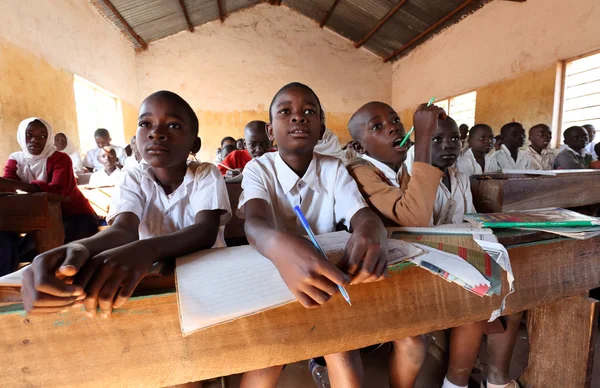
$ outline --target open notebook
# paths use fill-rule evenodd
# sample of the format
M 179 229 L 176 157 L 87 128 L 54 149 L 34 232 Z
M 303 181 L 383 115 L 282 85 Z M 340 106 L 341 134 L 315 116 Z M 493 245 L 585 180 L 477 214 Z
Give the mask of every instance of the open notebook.
M 273 264 L 250 246 L 241 246 L 229 248 L 218 248 L 199 252 L 177 259 L 176 268 L 177 291 L 181 326 L 184 336 L 205 328 L 246 316 L 289 303 L 295 300 Z M 346 244 L 351 235 L 346 232 L 336 232 L 316 236 L 331 262 L 338 262 L 343 256 Z M 395 240 L 389 240 L 390 258 L 390 266 L 424 253 L 420 249 L 406 242 Z

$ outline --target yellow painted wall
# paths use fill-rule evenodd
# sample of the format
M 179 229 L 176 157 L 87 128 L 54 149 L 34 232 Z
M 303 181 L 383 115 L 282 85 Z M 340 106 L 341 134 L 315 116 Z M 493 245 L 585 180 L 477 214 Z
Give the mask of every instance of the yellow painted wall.
M 135 135 L 137 130 L 137 121 L 139 113 L 139 107 L 125 102 L 121 100 L 121 107 L 123 118 L 123 123 L 125 143 L 129 144 L 131 137 Z

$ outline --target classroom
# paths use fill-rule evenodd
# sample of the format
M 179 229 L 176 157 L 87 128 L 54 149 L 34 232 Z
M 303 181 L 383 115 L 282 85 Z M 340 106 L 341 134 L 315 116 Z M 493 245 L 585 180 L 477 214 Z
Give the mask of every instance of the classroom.
M 600 125 L 600 5 L 597 0 L 13 0 L 0 0 L 0 159 L 5 165 L 0 182 L 0 327 L 0 386 L 31 387 L 71 386 L 249 388 L 473 388 L 600 387 L 600 356 L 596 356 L 600 289 L 600 144 L 594 130 Z

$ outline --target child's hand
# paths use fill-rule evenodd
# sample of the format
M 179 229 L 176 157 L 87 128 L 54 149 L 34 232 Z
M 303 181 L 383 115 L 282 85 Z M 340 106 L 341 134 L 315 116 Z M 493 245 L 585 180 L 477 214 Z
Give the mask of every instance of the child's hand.
M 446 112 L 441 108 L 435 105 L 427 106 L 427 104 L 421 104 L 414 113 L 413 118 L 415 129 L 414 133 L 415 135 L 415 143 L 418 144 L 420 138 L 426 138 L 430 139 L 437 128 L 438 124 L 438 119 L 445 119 L 447 116 Z
M 81 272 L 76 281 L 85 288 L 87 294 L 84 303 L 88 315 L 94 316 L 99 305 L 101 313 L 101 317 L 106 318 L 110 317 L 113 307 L 117 308 L 123 305 L 130 297 L 141 280 L 150 270 L 154 261 L 153 253 L 147 250 L 142 242 L 138 242 L 104 251 L 92 258 L 90 262 Z
M 353 230 L 352 235 L 347 244 L 344 257 L 339 265 L 343 270 L 352 276 L 351 284 L 356 284 L 381 280 L 387 275 L 387 268 L 389 260 L 389 255 L 386 230 L 380 219 L 371 211 L 367 207 L 356 213 L 351 222 Z
M 309 308 L 315 307 L 328 301 L 332 295 L 338 292 L 338 285 L 346 285 L 349 281 L 348 276 L 323 257 L 307 239 L 282 232 L 278 240 L 278 246 L 282 247 L 280 257 L 274 258 L 273 262 L 276 266 L 285 283 L 296 298 L 304 307 Z
M 36 257 L 30 266 L 24 271 L 21 292 L 24 308 L 29 313 L 49 313 L 58 312 L 78 304 L 85 296 L 84 290 L 81 286 L 70 284 L 73 277 L 89 258 L 89 251 L 82 244 L 72 243 L 46 252 Z

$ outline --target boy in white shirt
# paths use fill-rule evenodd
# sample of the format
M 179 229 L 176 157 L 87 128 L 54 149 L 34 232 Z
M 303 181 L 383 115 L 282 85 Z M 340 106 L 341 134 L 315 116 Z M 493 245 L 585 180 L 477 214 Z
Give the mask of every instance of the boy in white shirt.
M 121 307 L 132 294 L 139 282 L 155 263 L 214 246 L 220 229 L 230 218 L 231 210 L 224 181 L 214 165 L 206 163 L 187 165 L 187 155 L 199 151 L 198 120 L 189 104 L 173 92 L 159 91 L 146 98 L 141 106 L 137 133 L 138 145 L 146 163 L 127 173 L 113 201 L 107 220 L 111 226 L 92 237 L 74 242 L 49 251 L 37 257 L 24 274 L 22 291 L 25 309 L 29 312 L 42 313 L 58 312 L 70 307 L 84 297 L 84 303 L 89 316 L 95 315 L 98 304 L 103 318 L 110 317 L 113 307 Z M 62 279 L 78 275 L 75 284 L 69 284 Z
M 529 159 L 529 168 L 533 170 L 552 170 L 554 161 L 556 154 L 555 150 L 549 149 L 549 145 L 552 138 L 552 133 L 549 127 L 545 124 L 538 124 L 530 128 L 529 133 L 529 140 L 531 144 L 526 151 L 525 151 Z
M 340 159 L 314 153 L 314 148 L 325 131 L 323 112 L 318 97 L 308 86 L 298 83 L 285 85 L 275 96 L 269 108 L 270 120 L 267 129 L 270 138 L 277 141 L 280 150 L 252 160 L 245 167 L 239 206 L 240 215 L 245 216 L 245 231 L 251 245 L 259 252 L 273 262 L 288 287 L 300 303 L 306 307 L 315 307 L 324 303 L 339 291 L 337 286 L 378 280 L 385 276 L 388 259 L 386 231 L 379 217 L 370 210 Z M 306 233 L 293 210 L 293 206 L 300 206 L 315 234 L 334 232 L 341 222 L 353 232 L 347 246 L 347 253 L 339 268 L 320 255 L 311 242 L 303 237 Z M 358 351 L 326 355 L 331 387 L 359 387 L 362 383 L 362 365 Z M 281 370 L 280 366 L 245 373 L 240 387 L 275 387 Z
M 117 166 L 117 158 L 115 150 L 111 147 L 103 147 L 101 153 L 98 157 L 103 166 L 101 170 L 94 172 L 90 177 L 89 185 L 94 187 L 113 186 L 117 186 L 124 174 L 124 171 Z
M 493 153 L 490 160 L 490 172 L 500 171 L 506 169 L 519 169 L 524 170 L 529 169 L 529 159 L 525 151 L 518 149 L 523 146 L 525 142 L 525 130 L 521 124 L 516 122 L 512 122 L 504 125 L 501 129 L 502 144 L 501 149 Z
M 489 153 L 493 146 L 494 136 L 492 129 L 489 125 L 483 124 L 476 124 L 470 130 L 467 141 L 469 147 L 459 157 L 456 163 L 456 169 L 462 173 L 468 178 L 472 175 L 480 175 L 489 171 L 490 157 Z
M 586 145 L 585 150 L 587 153 L 592 155 L 592 160 L 597 160 L 598 156 L 595 150 L 595 146 L 596 144 L 594 141 L 596 134 L 596 130 L 594 125 L 591 124 L 587 124 L 582 126 L 587 132 L 588 134 L 588 142 L 590 142 Z
M 124 148 L 111 145 L 111 139 L 108 129 L 100 128 L 94 132 L 94 136 L 97 146 L 97 148 L 90 149 L 87 153 L 83 161 L 83 166 L 91 172 L 101 170 L 104 166 L 99 162 L 98 157 L 103 147 L 111 147 L 115 149 L 119 163 L 119 167 L 122 167 L 125 162 L 126 154 Z
M 131 151 L 132 151 L 131 155 L 127 157 L 123 165 L 123 170 L 130 170 L 135 168 L 139 163 L 143 162 L 142 157 L 138 149 L 136 141 L 136 137 L 135 135 L 131 138 L 130 143 Z

